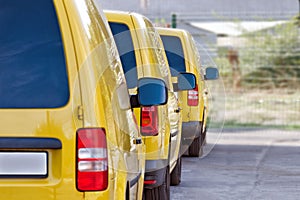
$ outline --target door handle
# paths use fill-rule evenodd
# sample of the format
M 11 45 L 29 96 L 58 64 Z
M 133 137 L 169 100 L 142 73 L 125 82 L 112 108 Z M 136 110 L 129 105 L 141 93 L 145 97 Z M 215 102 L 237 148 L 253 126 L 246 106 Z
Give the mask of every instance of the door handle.
M 138 144 L 142 144 L 142 139 L 140 138 L 135 138 L 133 141 L 133 143 L 137 145 Z
M 205 96 L 206 95 L 208 95 L 208 90 L 206 88 L 204 91 Z
M 181 113 L 179 112 L 183 109 L 180 108 L 178 108 L 173 111 L 176 113 Z

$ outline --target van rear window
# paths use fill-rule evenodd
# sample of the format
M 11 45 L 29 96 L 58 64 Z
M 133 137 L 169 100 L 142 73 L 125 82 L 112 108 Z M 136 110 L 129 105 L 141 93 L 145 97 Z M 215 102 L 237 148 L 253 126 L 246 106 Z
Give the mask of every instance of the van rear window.
M 0 0 L 0 89 L 0 108 L 55 108 L 64 106 L 69 100 L 69 90 L 67 72 L 63 47 L 59 26 L 54 6 L 52 0 Z
M 136 59 L 131 35 L 128 26 L 125 24 L 113 22 L 109 22 L 109 25 L 114 36 L 114 37 L 118 51 L 119 52 L 122 65 L 124 71 L 127 84 L 128 88 L 133 88 L 137 87 L 137 78 Z
M 168 61 L 170 67 L 171 75 L 173 76 L 177 76 L 179 72 L 186 72 L 186 69 L 184 56 L 182 44 L 180 38 L 179 38 L 175 36 L 161 36 L 162 42 L 163 40 L 164 47 Z

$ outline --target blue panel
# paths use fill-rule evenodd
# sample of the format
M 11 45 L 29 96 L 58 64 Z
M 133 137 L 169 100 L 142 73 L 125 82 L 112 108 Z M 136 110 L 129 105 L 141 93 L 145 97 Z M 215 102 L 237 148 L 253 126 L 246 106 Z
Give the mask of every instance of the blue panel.
M 132 88 L 137 87 L 137 78 L 136 59 L 131 35 L 129 29 L 127 25 L 121 23 L 109 22 L 110 27 L 114 36 L 115 41 L 117 46 L 124 72 L 127 83 L 128 88 Z
M 181 42 L 179 38 L 174 36 L 161 36 L 161 38 L 163 42 L 166 54 L 170 68 L 171 74 L 173 76 L 177 76 L 179 72 L 186 72 L 185 60 L 182 46 Z
M 52 0 L 0 0 L 0 88 L 0 108 L 54 108 L 63 106 L 69 101 L 69 91 L 66 67 L 62 41 L 54 6 Z

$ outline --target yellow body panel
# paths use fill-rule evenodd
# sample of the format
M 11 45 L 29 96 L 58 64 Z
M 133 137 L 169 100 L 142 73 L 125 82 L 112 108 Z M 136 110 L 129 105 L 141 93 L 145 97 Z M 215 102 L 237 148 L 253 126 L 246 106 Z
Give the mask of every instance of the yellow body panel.
M 70 96 L 69 101 L 64 107 L 51 109 L 0 109 L 0 137 L 51 137 L 59 139 L 62 144 L 62 149 L 53 150 L 45 149 L 38 149 L 34 151 L 48 151 L 48 177 L 31 179 L 25 178 L 0 178 L 0 199 L 29 199 L 33 200 L 38 199 L 49 200 L 55 199 L 59 200 L 72 199 L 125 199 L 128 183 L 140 175 L 137 184 L 134 188 L 130 190 L 131 199 L 141 199 L 142 195 L 144 170 L 145 166 L 144 150 L 144 144 L 134 144 L 134 140 L 141 137 L 130 108 L 128 93 L 123 94 L 118 88 L 127 88 L 124 75 L 112 36 L 105 18 L 101 13 L 101 9 L 97 2 L 92 0 L 77 1 L 73 0 L 53 0 L 61 32 L 66 62 Z M 80 128 L 87 128 L 90 127 L 102 127 L 106 131 L 109 168 L 109 176 L 108 187 L 105 191 L 91 192 L 81 192 L 76 189 L 76 131 Z M 21 151 L 32 151 L 27 149 L 21 149 Z
M 158 34 L 149 20 L 143 16 L 135 13 L 130 13 L 111 11 L 104 11 L 109 22 L 114 22 L 128 25 L 133 42 L 135 53 L 137 68 L 137 72 L 138 78 L 147 77 L 153 77 L 163 79 L 168 87 L 168 105 L 158 106 L 159 126 L 159 134 L 156 136 L 144 136 L 143 140 L 146 146 L 146 161 L 155 160 L 169 160 L 169 164 L 171 167 L 171 172 L 175 165 L 179 153 L 181 134 L 181 114 L 173 112 L 179 107 L 177 99 L 174 93 L 169 69 L 165 53 L 163 49 L 162 42 Z M 141 108 L 135 108 L 134 111 L 138 123 L 140 123 L 140 117 Z M 136 94 L 136 88 L 129 90 L 130 94 Z M 174 137 L 171 137 L 171 134 L 176 133 L 178 134 Z M 171 149 L 169 146 L 171 140 Z

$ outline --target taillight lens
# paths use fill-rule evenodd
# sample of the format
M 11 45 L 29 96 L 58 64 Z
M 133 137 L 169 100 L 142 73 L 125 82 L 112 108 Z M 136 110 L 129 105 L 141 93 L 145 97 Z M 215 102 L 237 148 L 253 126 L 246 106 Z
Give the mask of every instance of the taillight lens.
M 144 136 L 154 136 L 158 135 L 158 110 L 157 106 L 152 106 L 150 107 L 142 107 L 141 110 L 141 134 Z
M 192 90 L 188 90 L 188 105 L 191 106 L 197 106 L 198 104 L 199 99 L 198 90 L 198 86 L 196 85 L 195 89 Z
M 85 129 L 79 129 L 77 132 L 77 189 L 80 191 L 100 191 L 105 190 L 108 186 L 108 167 L 107 148 L 107 144 L 105 130 L 100 128 L 87 128 Z

